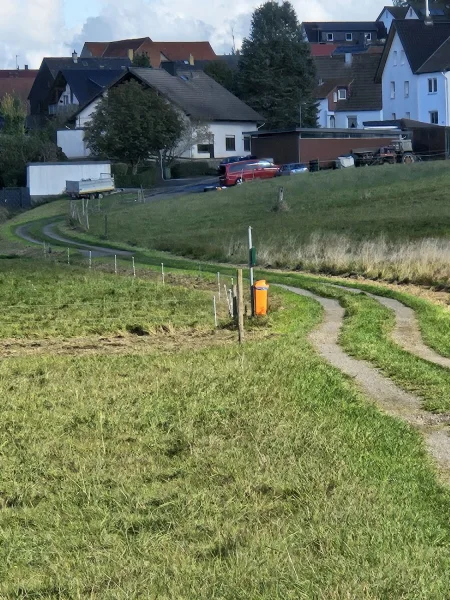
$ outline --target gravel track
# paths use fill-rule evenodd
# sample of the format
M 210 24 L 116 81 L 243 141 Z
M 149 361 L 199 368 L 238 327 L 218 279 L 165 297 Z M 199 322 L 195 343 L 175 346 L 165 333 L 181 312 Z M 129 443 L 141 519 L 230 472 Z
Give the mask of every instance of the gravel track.
M 406 306 L 397 300 L 390 298 L 376 295 L 357 288 L 353 288 L 334 284 L 329 285 L 356 294 L 364 294 L 375 300 L 387 308 L 393 311 L 395 316 L 395 326 L 392 332 L 392 339 L 400 346 L 407 351 L 423 359 L 444 367 L 450 368 L 450 358 L 442 356 L 426 345 L 423 341 L 419 325 L 414 310 Z
M 440 467 L 446 480 L 450 483 L 450 438 L 448 434 L 448 424 L 450 424 L 450 415 L 432 414 L 422 409 L 422 402 L 419 397 L 403 390 L 367 362 L 353 358 L 346 354 L 340 346 L 338 341 L 344 318 L 344 310 L 336 300 L 321 297 L 308 291 L 290 286 L 280 285 L 279 287 L 300 295 L 314 299 L 321 304 L 324 309 L 324 318 L 320 326 L 310 334 L 310 340 L 320 355 L 335 367 L 353 379 L 364 394 L 370 398 L 383 410 L 393 416 L 400 418 L 419 429 L 424 436 L 428 449 Z

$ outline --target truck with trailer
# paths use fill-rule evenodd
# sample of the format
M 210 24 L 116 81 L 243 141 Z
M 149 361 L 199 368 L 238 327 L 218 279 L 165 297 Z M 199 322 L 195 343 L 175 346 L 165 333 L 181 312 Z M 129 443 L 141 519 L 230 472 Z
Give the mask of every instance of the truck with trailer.
M 100 198 L 107 194 L 114 192 L 116 188 L 115 187 L 114 177 L 109 175 L 98 179 L 83 179 L 79 181 L 66 181 L 66 192 L 73 198 L 87 198 L 89 199 Z

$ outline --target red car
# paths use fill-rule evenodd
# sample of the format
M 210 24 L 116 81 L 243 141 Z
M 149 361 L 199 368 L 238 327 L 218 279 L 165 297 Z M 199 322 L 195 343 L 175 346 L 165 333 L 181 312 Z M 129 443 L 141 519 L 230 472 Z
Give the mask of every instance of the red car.
M 280 166 L 264 159 L 257 159 L 255 160 L 249 160 L 227 164 L 220 167 L 220 174 L 219 179 L 221 187 L 237 185 L 249 180 L 260 179 L 266 179 L 275 177 L 280 174 Z

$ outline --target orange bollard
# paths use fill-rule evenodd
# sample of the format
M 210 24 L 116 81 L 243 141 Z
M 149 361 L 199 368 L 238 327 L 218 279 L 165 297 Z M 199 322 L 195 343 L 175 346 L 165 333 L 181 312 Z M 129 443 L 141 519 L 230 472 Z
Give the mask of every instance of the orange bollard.
M 264 280 L 260 280 L 254 283 L 254 289 L 255 315 L 259 316 L 263 316 L 267 314 L 268 308 L 268 296 L 269 284 Z

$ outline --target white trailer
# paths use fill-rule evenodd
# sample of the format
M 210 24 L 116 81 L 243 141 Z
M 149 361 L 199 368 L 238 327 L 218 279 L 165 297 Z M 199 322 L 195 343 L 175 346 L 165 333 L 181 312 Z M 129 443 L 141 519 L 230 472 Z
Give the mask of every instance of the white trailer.
M 66 193 L 75 198 L 88 198 L 92 199 L 101 197 L 105 194 L 113 192 L 115 189 L 114 177 L 103 177 L 99 179 L 89 179 L 78 181 L 66 181 Z
M 50 162 L 44 163 L 29 163 L 27 166 L 27 185 L 31 197 L 37 197 L 56 196 L 64 194 L 66 189 L 66 181 L 79 181 L 88 179 L 95 180 L 105 177 L 111 177 L 111 165 L 110 161 L 85 161 Z

